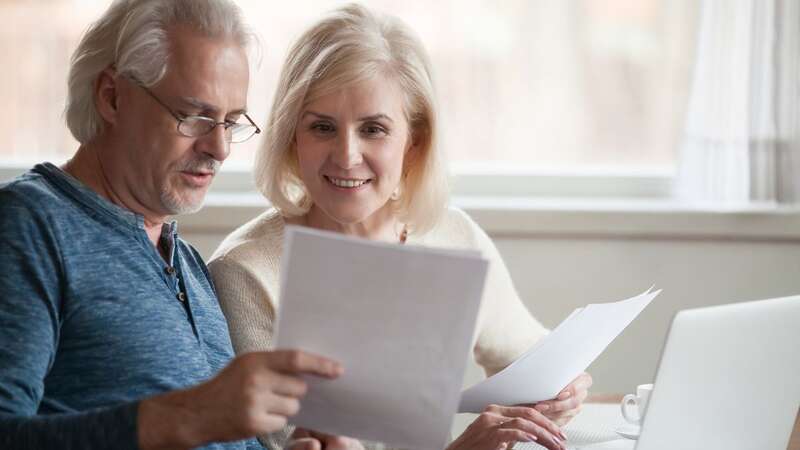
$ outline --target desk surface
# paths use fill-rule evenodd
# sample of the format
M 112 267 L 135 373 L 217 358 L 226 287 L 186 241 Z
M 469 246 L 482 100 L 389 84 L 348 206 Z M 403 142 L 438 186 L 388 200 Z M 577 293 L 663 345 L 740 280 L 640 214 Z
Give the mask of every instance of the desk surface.
M 617 394 L 593 394 L 587 399 L 587 403 L 620 403 L 622 399 L 623 395 Z M 800 450 L 800 410 L 798 410 L 793 430 L 787 450 Z

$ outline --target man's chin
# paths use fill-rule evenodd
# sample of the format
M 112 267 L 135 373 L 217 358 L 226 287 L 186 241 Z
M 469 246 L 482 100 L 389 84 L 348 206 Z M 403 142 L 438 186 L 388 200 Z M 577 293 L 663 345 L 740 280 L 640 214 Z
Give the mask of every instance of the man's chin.
M 161 197 L 162 203 L 166 211 L 168 211 L 170 215 L 180 215 L 191 214 L 199 211 L 203 207 L 206 193 L 203 188 L 202 192 L 192 192 L 187 195 L 182 196 L 175 193 L 163 193 Z
M 202 209 L 205 203 L 202 202 L 198 204 L 184 205 L 179 209 L 175 209 L 170 215 L 183 215 L 192 214 L 197 212 Z

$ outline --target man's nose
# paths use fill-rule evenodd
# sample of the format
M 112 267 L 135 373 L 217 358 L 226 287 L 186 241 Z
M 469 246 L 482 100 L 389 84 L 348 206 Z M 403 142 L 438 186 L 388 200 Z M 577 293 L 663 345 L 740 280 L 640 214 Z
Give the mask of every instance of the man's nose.
M 215 160 L 222 162 L 227 158 L 230 152 L 230 143 L 228 137 L 229 134 L 224 125 L 224 123 L 219 123 L 208 133 L 198 138 L 195 146 L 197 150 L 202 152 Z

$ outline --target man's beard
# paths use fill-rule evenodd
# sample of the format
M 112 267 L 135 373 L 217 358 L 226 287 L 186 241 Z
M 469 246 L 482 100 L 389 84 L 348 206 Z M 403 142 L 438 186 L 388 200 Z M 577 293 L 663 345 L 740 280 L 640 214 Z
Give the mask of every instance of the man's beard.
M 201 195 L 196 199 L 186 199 L 182 197 L 177 189 L 170 189 L 169 183 L 165 183 L 160 193 L 160 200 L 166 211 L 171 215 L 191 214 L 197 212 L 204 206 L 205 195 Z M 176 171 L 181 172 L 211 171 L 215 175 L 221 166 L 221 162 L 210 158 L 194 159 L 181 164 Z

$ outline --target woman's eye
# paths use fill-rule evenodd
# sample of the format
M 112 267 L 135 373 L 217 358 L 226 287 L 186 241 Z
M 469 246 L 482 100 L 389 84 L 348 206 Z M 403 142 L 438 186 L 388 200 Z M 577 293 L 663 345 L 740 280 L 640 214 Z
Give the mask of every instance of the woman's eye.
M 362 132 L 367 135 L 372 137 L 381 136 L 387 134 L 386 129 L 379 125 L 369 125 L 369 124 L 362 127 Z
M 314 131 L 325 134 L 330 133 L 334 131 L 334 127 L 330 123 L 320 122 L 316 122 L 311 125 L 311 129 Z

